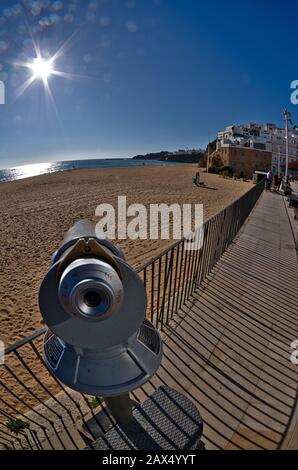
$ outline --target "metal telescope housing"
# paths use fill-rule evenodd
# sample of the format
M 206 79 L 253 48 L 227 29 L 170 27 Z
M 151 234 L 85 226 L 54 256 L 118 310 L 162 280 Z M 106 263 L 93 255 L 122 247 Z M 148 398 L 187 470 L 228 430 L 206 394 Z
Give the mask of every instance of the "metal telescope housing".
M 89 221 L 83 220 L 76 223 L 68 232 L 59 248 L 52 258 L 52 263 L 41 284 L 39 296 L 40 311 L 48 329 L 44 341 L 44 356 L 47 367 L 61 381 L 73 389 L 85 394 L 113 397 L 124 395 L 146 383 L 154 374 L 160 365 L 162 354 L 162 341 L 159 334 L 152 324 L 145 319 L 146 311 L 146 293 L 143 283 L 135 271 L 126 263 L 122 251 L 108 240 L 96 238 L 95 226 Z

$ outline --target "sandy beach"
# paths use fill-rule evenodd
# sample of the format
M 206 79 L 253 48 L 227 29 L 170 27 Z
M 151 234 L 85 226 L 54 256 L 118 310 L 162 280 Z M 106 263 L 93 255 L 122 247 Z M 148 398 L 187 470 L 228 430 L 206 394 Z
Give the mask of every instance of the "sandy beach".
M 38 305 L 38 292 L 40 283 L 49 265 L 52 253 L 56 250 L 65 233 L 73 223 L 82 218 L 95 219 L 95 208 L 102 203 L 117 204 L 117 195 L 127 196 L 127 203 L 157 204 L 190 203 L 204 203 L 204 219 L 208 219 L 239 197 L 251 187 L 251 183 L 224 179 L 214 175 L 202 175 L 203 182 L 217 190 L 199 189 L 192 184 L 192 179 L 197 169 L 193 166 L 181 165 L 172 167 L 161 166 L 157 167 L 144 166 L 135 168 L 78 170 L 29 178 L 0 185 L 1 246 L 0 267 L 0 326 L 0 338 L 7 346 L 39 329 L 42 325 Z M 164 249 L 172 241 L 126 240 L 119 243 L 126 255 L 127 259 L 134 267 L 138 267 Z

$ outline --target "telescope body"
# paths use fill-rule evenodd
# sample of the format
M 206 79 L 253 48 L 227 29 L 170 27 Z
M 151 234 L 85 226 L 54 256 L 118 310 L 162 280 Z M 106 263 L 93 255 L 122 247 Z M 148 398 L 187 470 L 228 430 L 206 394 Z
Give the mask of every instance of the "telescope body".
M 88 221 L 80 221 L 70 229 L 57 251 L 53 256 L 51 266 L 41 285 L 39 297 L 40 310 L 48 329 L 44 341 L 44 356 L 47 367 L 61 381 L 73 389 L 85 394 L 106 397 L 113 397 L 126 394 L 146 383 L 154 374 L 160 365 L 162 354 L 162 341 L 158 332 L 146 318 L 146 293 L 143 283 L 135 271 L 126 262 L 122 251 L 108 240 L 97 238 L 94 225 Z

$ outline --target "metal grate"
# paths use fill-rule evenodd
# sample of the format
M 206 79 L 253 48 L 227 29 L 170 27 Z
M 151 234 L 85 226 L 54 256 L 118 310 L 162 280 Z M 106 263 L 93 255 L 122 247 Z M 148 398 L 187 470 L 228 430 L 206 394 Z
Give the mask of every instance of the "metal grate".
M 46 353 L 47 359 L 53 369 L 56 369 L 58 365 L 60 359 L 63 353 L 65 348 L 61 341 L 54 335 L 50 332 L 47 332 L 45 339 L 45 341 L 44 348 Z
M 203 430 L 203 424 L 202 419 L 195 405 L 184 395 L 166 386 L 161 386 L 149 399 L 144 402 L 142 406 L 138 406 L 133 413 L 134 421 L 127 426 L 123 426 L 117 425 L 102 438 L 100 438 L 92 445 L 95 450 L 178 450 L 193 450 L 198 449 Z
M 153 327 L 151 323 L 145 320 L 141 326 L 139 332 L 138 337 L 138 341 L 140 342 L 153 352 L 156 355 L 158 355 L 160 351 L 160 338 L 157 332 Z

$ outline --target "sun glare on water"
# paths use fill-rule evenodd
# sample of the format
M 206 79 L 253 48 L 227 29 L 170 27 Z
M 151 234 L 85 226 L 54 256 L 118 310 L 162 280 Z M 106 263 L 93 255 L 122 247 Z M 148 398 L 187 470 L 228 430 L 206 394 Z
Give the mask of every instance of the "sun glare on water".
M 37 163 L 39 164 L 35 164 L 20 166 L 13 169 L 12 170 L 14 174 L 14 178 L 16 179 L 20 179 L 41 175 L 47 173 L 49 173 L 51 168 L 54 165 L 51 163 Z

